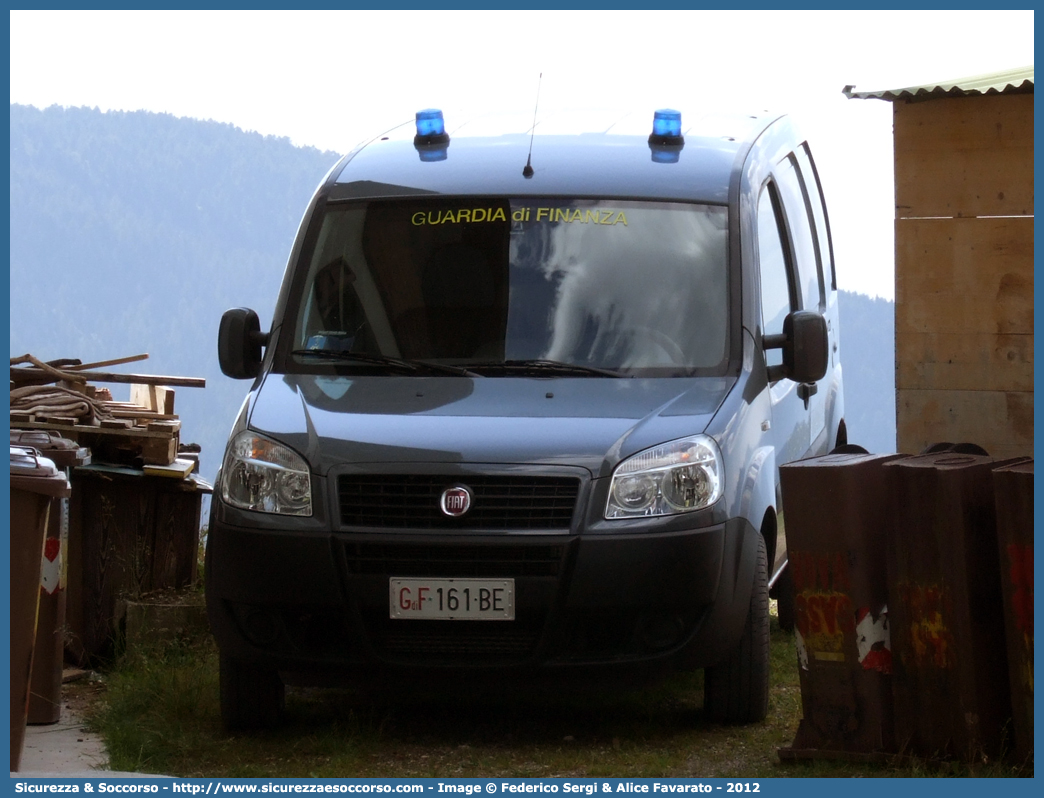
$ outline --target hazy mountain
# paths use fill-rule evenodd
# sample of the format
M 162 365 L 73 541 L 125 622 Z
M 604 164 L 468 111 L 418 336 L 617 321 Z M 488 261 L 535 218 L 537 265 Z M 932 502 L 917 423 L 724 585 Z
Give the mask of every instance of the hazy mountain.
M 86 362 L 148 352 L 151 358 L 124 370 L 207 378 L 207 389 L 177 388 L 176 410 L 183 420 L 182 440 L 203 445 L 202 474 L 215 476 L 226 435 L 249 384 L 221 376 L 217 363 L 216 336 L 220 313 L 232 306 L 249 306 L 258 311 L 266 330 L 295 231 L 314 188 L 338 158 L 338 154 L 293 146 L 288 140 L 244 132 L 232 126 L 143 112 L 130 113 L 11 105 L 10 218 L 11 355 L 31 353 L 43 359 L 77 357 Z M 849 439 L 875 451 L 893 451 L 895 436 L 892 303 L 842 291 L 841 314 Z M 116 399 L 127 397 L 127 386 L 112 385 Z
M 222 377 L 217 364 L 216 339 L 219 316 L 229 307 L 243 305 L 256 308 L 267 328 L 294 235 L 310 195 L 339 155 L 291 145 L 288 140 L 244 132 L 232 126 L 150 113 L 106 113 L 84 108 L 36 108 L 11 105 L 11 355 L 31 353 L 43 359 L 75 356 L 86 362 L 148 352 L 151 359 L 123 369 L 145 373 L 207 378 L 206 389 L 177 388 L 175 409 L 183 419 L 182 440 L 203 445 L 202 472 L 210 478 L 216 473 L 224 440 L 248 385 Z M 111 385 L 115 398 L 127 398 L 127 386 Z

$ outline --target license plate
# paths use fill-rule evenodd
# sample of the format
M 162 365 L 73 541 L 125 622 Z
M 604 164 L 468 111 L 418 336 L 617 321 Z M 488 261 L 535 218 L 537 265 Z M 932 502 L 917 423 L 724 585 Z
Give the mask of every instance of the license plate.
M 390 618 L 396 619 L 491 620 L 514 620 L 514 579 L 499 580 L 463 578 L 455 579 L 422 579 L 390 578 Z

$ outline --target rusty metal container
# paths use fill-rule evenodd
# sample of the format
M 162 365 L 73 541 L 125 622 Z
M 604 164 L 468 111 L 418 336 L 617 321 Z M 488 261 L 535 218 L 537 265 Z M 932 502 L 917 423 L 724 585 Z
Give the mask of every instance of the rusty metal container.
M 891 658 L 885 552 L 890 504 L 883 465 L 904 456 L 895 454 L 839 453 L 788 464 L 780 468 L 788 555 L 795 594 L 795 620 L 803 714 L 792 748 L 779 751 L 782 759 L 889 753 L 895 750 L 892 715 Z
M 996 508 L 1001 578 L 1013 716 L 1014 753 L 1017 764 L 1032 765 L 1034 746 L 1033 706 L 1034 694 L 1033 683 L 1034 647 L 1033 614 L 1034 593 L 1033 588 L 1034 551 L 1033 538 L 1033 479 L 1034 465 L 1031 461 L 996 469 L 992 473 Z
M 992 471 L 1020 460 L 998 460 L 986 456 L 948 452 L 907 458 L 885 466 L 894 498 L 895 516 L 890 528 L 887 564 L 890 597 L 889 612 L 892 633 L 896 739 L 901 751 L 915 755 L 980 761 L 997 758 L 1005 748 L 1005 733 L 1012 719 L 1003 617 Z
M 48 519 L 55 499 L 69 496 L 69 480 L 49 461 L 32 448 L 11 446 L 10 474 L 10 589 L 11 595 L 10 612 L 11 702 L 10 771 L 19 771 L 24 741 L 29 699 L 29 688 L 35 642 L 41 573 L 41 562 Z
M 66 609 L 66 590 L 68 558 L 69 498 L 60 498 L 50 511 L 41 564 L 40 592 L 27 721 L 31 725 L 57 723 L 61 717 L 61 691 L 64 655 L 64 640 Z M 50 430 L 24 430 L 10 429 L 10 441 L 12 445 L 30 446 L 39 451 L 68 477 L 70 468 L 90 462 L 90 451 Z

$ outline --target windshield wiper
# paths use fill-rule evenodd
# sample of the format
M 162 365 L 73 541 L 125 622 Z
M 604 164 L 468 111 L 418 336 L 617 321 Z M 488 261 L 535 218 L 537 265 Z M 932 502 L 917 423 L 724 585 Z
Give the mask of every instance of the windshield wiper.
M 469 363 L 469 368 L 482 371 L 510 372 L 541 376 L 545 376 L 552 373 L 566 375 L 595 376 L 622 378 L 623 374 L 612 370 L 545 359 L 528 359 L 524 360 L 508 360 L 499 362 Z
M 482 376 L 466 368 L 443 364 L 439 364 L 415 360 L 409 360 L 381 355 L 376 355 L 357 352 L 319 349 L 299 349 L 292 352 L 293 356 L 311 356 L 326 360 L 351 361 L 368 364 L 386 366 L 413 372 L 423 372 L 445 374 L 456 376 Z

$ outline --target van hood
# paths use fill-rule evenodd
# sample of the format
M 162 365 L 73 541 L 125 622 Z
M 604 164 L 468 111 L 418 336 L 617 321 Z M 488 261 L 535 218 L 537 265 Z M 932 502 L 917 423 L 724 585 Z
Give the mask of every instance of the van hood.
M 501 378 L 369 376 L 361 377 L 269 374 L 253 396 L 248 426 L 253 430 L 274 437 L 301 452 L 320 475 L 342 464 L 470 464 L 582 466 L 594 476 L 607 476 L 621 459 L 657 443 L 703 432 L 737 379 L 731 377 L 640 379 L 584 378 Z

